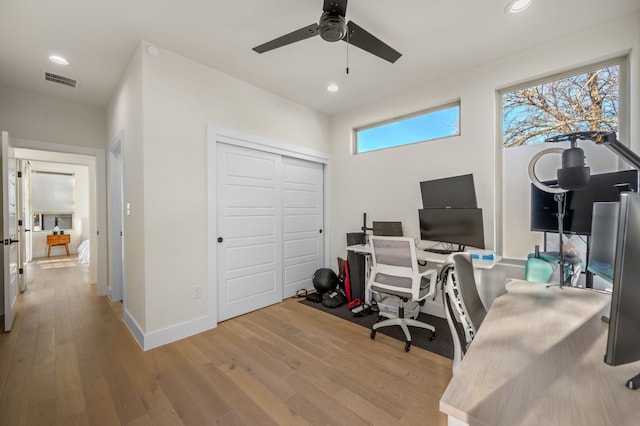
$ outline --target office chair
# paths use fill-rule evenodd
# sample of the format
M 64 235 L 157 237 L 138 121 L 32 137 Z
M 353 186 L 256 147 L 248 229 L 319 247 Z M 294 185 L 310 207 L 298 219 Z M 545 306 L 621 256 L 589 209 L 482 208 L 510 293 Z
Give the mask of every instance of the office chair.
M 379 328 L 390 326 L 400 326 L 405 335 L 405 351 L 409 352 L 411 345 L 411 335 L 407 326 L 412 326 L 431 330 L 431 341 L 435 336 L 435 327 L 410 317 L 416 316 L 420 303 L 435 293 L 437 282 L 437 272 L 434 268 L 420 272 L 418 268 L 414 239 L 403 237 L 384 237 L 375 235 L 370 237 L 372 249 L 372 267 L 367 285 L 368 290 L 380 295 L 379 306 L 391 298 L 398 300 L 398 310 L 397 315 L 380 310 L 379 318 L 388 318 L 374 324 L 369 337 L 374 339 Z M 416 312 L 412 315 L 408 312 Z
M 454 253 L 449 258 L 442 271 L 444 291 L 443 292 L 445 313 L 454 341 L 454 349 L 453 372 L 457 370 L 459 364 L 486 316 L 487 312 L 479 296 L 474 275 L 474 270 L 470 253 Z

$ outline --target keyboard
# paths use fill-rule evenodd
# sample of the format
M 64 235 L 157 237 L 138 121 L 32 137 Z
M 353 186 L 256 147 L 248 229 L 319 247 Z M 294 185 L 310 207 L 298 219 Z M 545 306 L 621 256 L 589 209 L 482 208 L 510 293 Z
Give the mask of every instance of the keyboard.
M 453 252 L 452 250 L 448 249 L 447 249 L 428 248 L 427 248 L 422 251 L 429 252 L 439 254 L 452 254 Z

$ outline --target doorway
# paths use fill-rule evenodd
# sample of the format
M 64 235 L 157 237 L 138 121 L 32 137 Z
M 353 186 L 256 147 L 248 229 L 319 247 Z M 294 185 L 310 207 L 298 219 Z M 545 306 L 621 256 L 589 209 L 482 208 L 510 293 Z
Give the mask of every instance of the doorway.
M 107 242 L 106 233 L 100 230 L 106 230 L 106 178 L 105 155 L 103 150 L 21 139 L 12 138 L 15 149 L 16 157 L 25 161 L 66 164 L 86 167 L 87 173 L 87 182 L 89 198 L 89 205 L 86 224 L 86 236 L 91 256 L 89 267 L 89 281 L 96 283 L 96 292 L 98 296 L 107 294 L 108 281 L 107 262 Z

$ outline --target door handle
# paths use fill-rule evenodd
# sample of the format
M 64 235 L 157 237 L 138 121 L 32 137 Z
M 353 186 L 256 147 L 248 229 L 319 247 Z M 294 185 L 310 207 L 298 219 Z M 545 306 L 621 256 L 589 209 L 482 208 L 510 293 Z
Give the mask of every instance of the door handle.
M 4 245 L 10 245 L 10 244 L 19 242 L 19 240 L 9 239 L 5 239 L 4 241 Z
M 217 243 L 222 243 L 223 242 L 223 238 L 222 237 L 218 237 L 217 241 L 219 242 Z

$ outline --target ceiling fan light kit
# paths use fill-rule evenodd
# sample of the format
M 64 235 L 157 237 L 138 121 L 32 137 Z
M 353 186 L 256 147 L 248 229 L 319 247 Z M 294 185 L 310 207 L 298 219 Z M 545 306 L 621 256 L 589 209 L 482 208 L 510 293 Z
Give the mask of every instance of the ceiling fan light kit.
M 323 40 L 334 42 L 342 40 L 352 45 L 364 50 L 389 62 L 393 63 L 403 55 L 365 30 L 353 21 L 345 21 L 347 0 L 324 0 L 323 11 L 318 24 L 312 24 L 260 45 L 252 49 L 258 53 L 262 53 L 315 36 L 319 34 Z
M 341 40 L 347 35 L 347 31 L 348 29 L 344 17 L 339 15 L 333 16 L 327 12 L 323 12 L 319 25 L 320 35 L 325 41 L 334 42 Z

